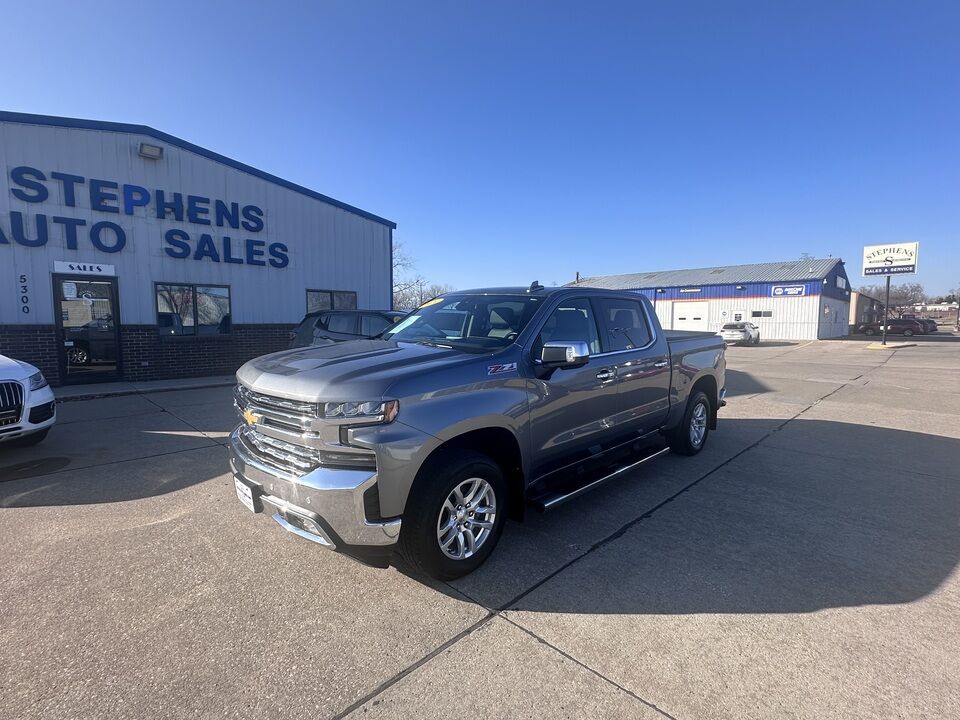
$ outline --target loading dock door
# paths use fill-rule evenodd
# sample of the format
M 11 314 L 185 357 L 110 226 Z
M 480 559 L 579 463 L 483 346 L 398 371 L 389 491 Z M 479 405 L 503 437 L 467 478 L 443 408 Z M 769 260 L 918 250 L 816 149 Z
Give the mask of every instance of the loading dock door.
M 706 301 L 683 301 L 685 302 L 673 302 L 673 318 L 672 329 L 677 330 L 685 330 L 704 331 L 708 329 L 708 315 L 709 303 Z

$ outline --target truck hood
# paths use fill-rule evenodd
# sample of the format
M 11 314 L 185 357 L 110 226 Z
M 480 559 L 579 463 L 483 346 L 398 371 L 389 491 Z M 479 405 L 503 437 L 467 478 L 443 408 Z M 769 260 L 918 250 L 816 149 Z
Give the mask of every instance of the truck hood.
M 475 362 L 477 356 L 454 350 L 412 343 L 378 340 L 358 340 L 324 346 L 312 346 L 279 352 L 251 360 L 238 370 L 237 377 L 241 383 L 259 392 L 304 401 L 368 401 L 382 399 L 390 385 L 410 375 L 425 373 L 463 363 Z

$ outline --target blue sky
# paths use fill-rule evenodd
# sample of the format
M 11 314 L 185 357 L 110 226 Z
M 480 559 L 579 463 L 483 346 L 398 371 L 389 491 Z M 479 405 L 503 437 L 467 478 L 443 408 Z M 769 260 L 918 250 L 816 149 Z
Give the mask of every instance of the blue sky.
M 428 279 L 462 288 L 489 284 L 564 283 L 575 276 L 779 260 L 807 254 L 842 256 L 856 286 L 862 245 L 915 239 L 921 243 L 919 281 L 936 294 L 960 283 L 960 2 L 568 2 L 112 3 L 83 4 L 71 1 L 12 4 L 5 12 L 3 109 L 147 124 L 397 221 L 397 235 Z

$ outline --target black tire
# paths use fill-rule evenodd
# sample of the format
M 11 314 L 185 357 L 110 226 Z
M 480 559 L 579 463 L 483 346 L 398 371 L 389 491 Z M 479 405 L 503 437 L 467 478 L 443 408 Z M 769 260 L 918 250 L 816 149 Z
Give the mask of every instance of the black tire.
M 91 361 L 89 351 L 82 345 L 77 345 L 67 350 L 67 356 L 68 364 L 75 365 L 89 365 Z
M 906 329 L 903 331 L 903 335 L 907 337 L 910 337 L 914 335 L 914 331 L 910 329 Z
M 753 344 L 757 347 L 760 343 L 760 335 L 758 334 Z
M 875 330 L 872 328 L 867 328 L 864 330 L 864 334 L 868 336 L 872 336 L 875 335 Z
M 487 456 L 477 452 L 452 450 L 439 452 L 421 471 L 408 498 L 399 540 L 399 551 L 416 570 L 439 580 L 451 580 L 468 574 L 480 566 L 491 554 L 502 533 L 508 510 L 507 484 L 500 466 Z M 483 479 L 490 486 L 495 502 L 493 526 L 472 555 L 459 560 L 448 556 L 441 548 L 438 536 L 438 529 L 446 501 L 457 486 L 475 478 Z
M 46 438 L 49 432 L 49 428 L 44 428 L 46 429 L 26 435 L 10 441 L 10 445 L 14 447 L 29 447 L 37 444 Z
M 668 444 L 671 450 L 679 454 L 690 456 L 698 454 L 706 444 L 710 431 L 711 403 L 705 392 L 697 391 L 689 399 L 681 422 L 678 427 L 671 431 L 667 436 Z M 694 441 L 692 427 L 695 416 L 699 417 L 697 410 L 700 406 L 704 407 L 706 424 L 703 428 L 703 434 L 698 443 Z

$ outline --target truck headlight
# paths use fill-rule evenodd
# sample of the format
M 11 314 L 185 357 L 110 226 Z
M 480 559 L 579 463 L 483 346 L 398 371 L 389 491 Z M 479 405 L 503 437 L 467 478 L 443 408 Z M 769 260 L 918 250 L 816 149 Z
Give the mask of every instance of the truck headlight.
M 323 407 L 323 418 L 333 420 L 340 420 L 346 422 L 367 423 L 371 424 L 392 422 L 398 413 L 399 403 L 396 399 L 388 401 L 336 402 L 326 402 Z
M 48 383 L 43 374 L 43 373 L 39 371 L 29 377 L 29 388 L 32 392 L 38 390 L 48 385 Z

